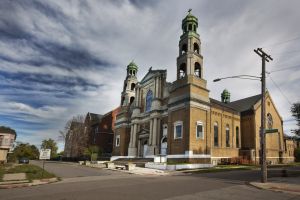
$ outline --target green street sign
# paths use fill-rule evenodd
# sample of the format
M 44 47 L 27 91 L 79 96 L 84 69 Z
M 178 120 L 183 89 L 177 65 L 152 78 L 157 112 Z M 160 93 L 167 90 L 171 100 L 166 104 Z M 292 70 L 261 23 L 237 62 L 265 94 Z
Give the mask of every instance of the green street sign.
M 265 131 L 266 135 L 268 133 L 274 133 L 278 132 L 278 129 L 266 129 Z

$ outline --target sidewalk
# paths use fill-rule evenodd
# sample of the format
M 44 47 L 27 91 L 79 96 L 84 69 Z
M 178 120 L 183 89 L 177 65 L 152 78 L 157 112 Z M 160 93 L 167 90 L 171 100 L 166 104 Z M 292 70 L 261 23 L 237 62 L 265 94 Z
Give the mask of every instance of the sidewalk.
M 124 169 L 111 169 L 105 168 L 103 169 L 109 170 L 122 172 L 131 174 L 142 175 L 151 175 L 162 176 L 169 175 L 169 173 L 165 171 L 161 170 L 145 168 L 139 167 L 135 167 L 135 169 L 129 171 Z
M 300 177 L 277 177 L 275 178 L 270 178 L 267 183 L 255 182 L 250 182 L 250 186 L 251 185 L 258 188 L 263 189 L 277 191 L 294 194 L 300 195 Z

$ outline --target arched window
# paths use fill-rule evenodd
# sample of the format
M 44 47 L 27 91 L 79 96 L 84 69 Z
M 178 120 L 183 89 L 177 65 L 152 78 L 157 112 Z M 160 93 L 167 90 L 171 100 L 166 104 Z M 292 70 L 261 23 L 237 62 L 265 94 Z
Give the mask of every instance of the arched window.
M 192 31 L 192 24 L 189 24 L 188 26 L 188 30 L 191 31 Z
M 196 43 L 194 43 L 194 52 L 199 54 L 199 45 Z
M 217 147 L 219 146 L 218 141 L 218 125 L 216 121 L 214 124 L 214 146 Z
M 185 77 L 186 73 L 186 64 L 184 63 L 182 63 L 179 68 L 179 78 L 181 78 Z
M 230 147 L 230 130 L 229 125 L 226 125 L 226 147 Z
M 201 77 L 201 67 L 199 63 L 197 62 L 196 61 L 194 68 L 195 66 L 194 71 L 195 76 L 199 77 L 200 79 Z
M 236 148 L 239 148 L 239 127 L 236 127 Z
M 187 44 L 183 44 L 181 48 L 181 55 L 187 52 Z
M 125 83 L 124 86 L 124 90 L 128 89 L 127 88 L 127 83 Z
M 147 93 L 146 98 L 146 112 L 149 112 L 151 110 L 151 106 L 152 102 L 153 94 L 151 90 L 150 89 Z
M 134 90 L 135 88 L 135 83 L 132 83 L 131 86 L 131 90 Z
M 196 33 L 196 25 L 194 25 L 194 30 Z
M 136 97 L 131 97 L 130 100 L 130 106 L 132 104 L 135 98 Z
M 121 102 L 121 106 L 124 104 L 125 98 L 126 97 L 122 97 Z

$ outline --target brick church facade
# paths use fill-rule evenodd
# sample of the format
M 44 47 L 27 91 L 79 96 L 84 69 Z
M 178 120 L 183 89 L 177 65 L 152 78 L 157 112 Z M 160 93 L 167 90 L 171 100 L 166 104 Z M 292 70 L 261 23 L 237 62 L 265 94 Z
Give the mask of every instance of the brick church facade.
M 127 74 L 122 91 L 120 109 L 116 118 L 113 148 L 113 155 L 117 158 L 132 158 L 143 157 L 150 158 L 160 155 L 165 155 L 168 160 L 175 160 L 179 162 L 202 163 L 218 163 L 223 158 L 235 158 L 243 156 L 254 163 L 258 163 L 259 155 L 260 100 L 261 96 L 257 95 L 236 101 L 230 103 L 230 93 L 224 89 L 221 101 L 210 98 L 206 80 L 204 76 L 205 68 L 201 51 L 201 40 L 197 32 L 198 24 L 198 19 L 190 13 L 182 20 L 182 34 L 179 41 L 179 53 L 177 60 L 177 78 L 173 83 L 166 82 L 167 70 L 155 70 L 151 68 L 141 81 L 137 79 L 138 66 L 132 62 L 127 66 Z M 267 159 L 273 163 L 293 161 L 293 157 L 286 155 L 283 134 L 282 119 L 271 98 L 267 92 L 267 127 L 279 130 L 278 132 L 267 135 Z

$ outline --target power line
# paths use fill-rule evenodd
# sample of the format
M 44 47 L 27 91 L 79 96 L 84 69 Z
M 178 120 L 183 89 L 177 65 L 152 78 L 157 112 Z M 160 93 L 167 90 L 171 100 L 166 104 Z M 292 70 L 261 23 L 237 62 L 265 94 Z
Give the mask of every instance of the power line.
M 300 36 L 297 37 L 283 41 L 282 42 L 274 43 L 273 44 L 262 47 L 263 48 L 273 47 L 276 46 L 286 43 L 293 41 L 298 40 L 300 39 Z
M 296 68 L 300 68 L 300 65 L 294 65 L 296 66 L 292 66 L 280 69 L 276 70 L 275 70 L 268 72 L 268 74 L 276 72 L 288 70 Z
M 300 52 L 300 50 L 293 50 L 295 51 L 290 51 L 278 53 L 271 53 L 274 55 L 278 55 L 287 54 Z
M 292 104 L 291 102 L 288 98 L 283 92 L 280 88 L 271 77 L 269 74 L 270 81 L 271 80 L 275 86 L 280 92 L 285 99 L 287 100 L 290 105 L 292 105 Z

